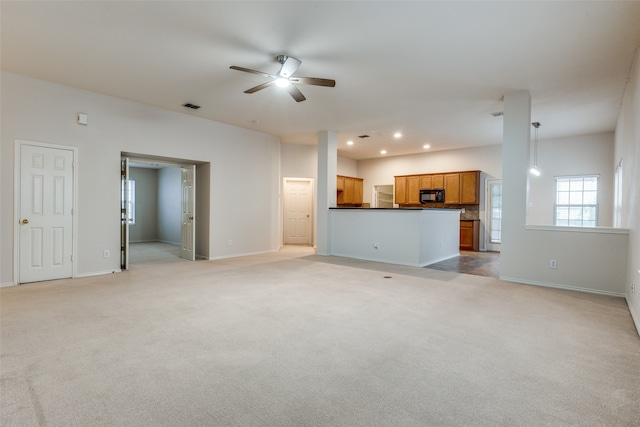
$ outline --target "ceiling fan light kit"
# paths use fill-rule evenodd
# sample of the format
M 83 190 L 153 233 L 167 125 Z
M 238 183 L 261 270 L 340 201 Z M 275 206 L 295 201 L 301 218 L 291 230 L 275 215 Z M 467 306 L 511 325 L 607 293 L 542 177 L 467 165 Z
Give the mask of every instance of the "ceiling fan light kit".
M 236 70 L 261 75 L 272 80 L 251 88 L 244 91 L 244 93 L 251 94 L 266 88 L 274 84 L 279 87 L 285 88 L 295 101 L 300 102 L 306 99 L 302 92 L 293 84 L 300 84 L 331 87 L 335 87 L 335 80 L 311 77 L 292 77 L 302 63 L 299 59 L 285 55 L 278 55 L 275 59 L 281 66 L 280 70 L 275 75 L 259 71 L 237 66 L 231 66 L 230 68 Z

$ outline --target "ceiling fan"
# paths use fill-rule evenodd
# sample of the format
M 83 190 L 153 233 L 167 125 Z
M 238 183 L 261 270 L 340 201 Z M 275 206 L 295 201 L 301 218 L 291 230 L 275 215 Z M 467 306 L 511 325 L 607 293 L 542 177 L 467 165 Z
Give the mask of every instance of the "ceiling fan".
M 272 80 L 244 91 L 244 93 L 251 94 L 266 88 L 274 84 L 287 89 L 289 93 L 295 101 L 300 102 L 306 99 L 302 92 L 293 84 L 301 84 L 331 87 L 335 87 L 335 80 L 311 77 L 294 77 L 292 76 L 301 64 L 299 59 L 285 55 L 278 55 L 275 59 L 282 66 L 276 75 L 237 66 L 230 66 L 231 69 L 257 74 L 268 77 Z

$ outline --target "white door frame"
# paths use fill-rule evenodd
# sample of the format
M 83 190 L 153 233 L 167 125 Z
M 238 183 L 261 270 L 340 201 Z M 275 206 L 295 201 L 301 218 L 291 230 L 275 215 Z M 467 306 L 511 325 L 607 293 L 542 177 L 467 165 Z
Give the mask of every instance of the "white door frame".
M 315 210 L 315 202 L 314 179 L 310 178 L 283 177 L 282 186 L 282 204 L 281 209 L 282 213 L 281 222 L 282 226 L 281 239 L 282 245 L 284 245 L 286 228 L 285 225 L 285 206 L 287 194 L 286 189 L 287 181 L 297 181 L 308 182 L 310 187 L 310 226 L 311 230 L 310 237 L 311 241 L 309 245 L 315 248 L 316 236 L 315 218 L 314 214 Z
M 33 141 L 15 139 L 14 171 L 14 213 L 13 217 L 14 227 L 14 262 L 13 285 L 20 284 L 20 225 L 19 220 L 20 216 L 21 196 L 21 151 L 23 145 L 28 145 L 52 149 L 61 149 L 73 152 L 72 185 L 72 278 L 77 276 L 77 214 L 77 199 L 78 177 L 77 171 L 78 161 L 78 147 Z

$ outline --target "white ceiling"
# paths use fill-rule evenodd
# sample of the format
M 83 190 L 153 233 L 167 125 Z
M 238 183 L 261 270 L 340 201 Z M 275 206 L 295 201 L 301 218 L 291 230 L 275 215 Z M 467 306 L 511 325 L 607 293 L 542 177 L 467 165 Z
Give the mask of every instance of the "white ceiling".
M 528 89 L 532 97 L 532 120 L 541 122 L 540 139 L 613 130 L 635 52 L 640 43 L 640 2 L 474 1 L 233 2 L 229 1 L 47 2 L 1 1 L 1 66 L 4 70 L 280 136 L 283 143 L 314 144 L 319 130 L 336 131 L 340 155 L 356 159 L 377 158 L 381 149 L 387 149 L 389 156 L 422 152 L 426 142 L 435 150 L 498 144 L 502 142 L 502 118 L 491 115 L 502 110 L 501 96 L 513 90 Z M 336 88 L 299 86 L 308 100 L 299 103 L 275 86 L 250 95 L 242 91 L 267 81 L 261 76 L 228 69 L 231 64 L 275 74 L 279 68 L 273 57 L 284 53 L 303 61 L 295 75 L 336 79 Z M 197 112 L 181 107 L 186 101 L 203 106 Z M 391 136 L 398 130 L 405 135 L 398 141 Z M 350 138 L 356 143 L 350 147 L 345 144 Z

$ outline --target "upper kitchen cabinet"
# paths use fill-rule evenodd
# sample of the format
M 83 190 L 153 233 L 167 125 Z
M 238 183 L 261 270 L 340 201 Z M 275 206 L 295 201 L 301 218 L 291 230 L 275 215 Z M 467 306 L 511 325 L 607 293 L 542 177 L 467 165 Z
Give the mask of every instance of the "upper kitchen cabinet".
M 421 205 L 420 200 L 420 189 L 444 189 L 445 198 L 444 203 L 454 205 L 475 204 L 479 204 L 479 179 L 480 171 L 466 171 L 464 172 L 456 172 L 437 174 L 425 174 L 415 175 L 395 176 L 395 203 L 399 205 Z
M 467 172 L 460 172 L 460 204 L 479 204 L 479 171 L 471 171 Z
M 407 194 L 407 176 L 395 176 L 395 183 L 394 189 L 395 203 L 398 204 L 404 204 L 408 203 L 406 198 Z
M 467 171 L 465 172 L 444 174 L 445 204 L 479 204 L 479 171 Z
M 444 204 L 460 204 L 460 173 L 450 173 L 444 175 L 444 185 L 445 195 Z
M 411 204 L 420 204 L 420 192 L 421 176 L 408 176 L 407 179 L 407 188 L 406 203 Z
M 429 189 L 443 189 L 444 187 L 444 175 L 442 174 L 432 174 L 431 177 L 431 185 L 432 185 Z
M 362 205 L 363 199 L 363 179 L 359 178 L 343 176 L 337 175 L 337 205 L 356 206 Z

